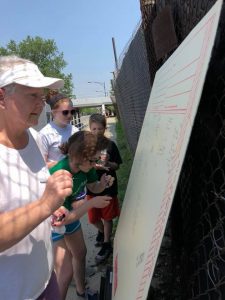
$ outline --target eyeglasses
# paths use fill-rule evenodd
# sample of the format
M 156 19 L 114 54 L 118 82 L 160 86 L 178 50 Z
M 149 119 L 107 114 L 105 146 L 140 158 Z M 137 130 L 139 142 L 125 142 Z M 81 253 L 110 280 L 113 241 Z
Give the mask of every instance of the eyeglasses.
M 96 159 L 91 160 L 93 159 L 88 159 L 89 163 L 98 163 L 100 160 L 100 158 Z
M 70 112 L 71 115 L 75 115 L 76 111 L 77 110 L 73 109 L 71 110 L 63 110 L 58 112 L 60 112 L 65 116 L 67 116 Z

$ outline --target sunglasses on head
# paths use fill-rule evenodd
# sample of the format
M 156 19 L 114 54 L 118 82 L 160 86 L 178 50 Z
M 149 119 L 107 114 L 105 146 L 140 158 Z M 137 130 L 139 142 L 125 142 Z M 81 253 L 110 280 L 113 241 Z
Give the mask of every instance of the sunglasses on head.
M 71 110 L 65 110 L 59 111 L 63 114 L 61 115 L 67 116 L 70 112 L 71 115 L 75 115 L 76 111 L 77 110 L 73 109 Z

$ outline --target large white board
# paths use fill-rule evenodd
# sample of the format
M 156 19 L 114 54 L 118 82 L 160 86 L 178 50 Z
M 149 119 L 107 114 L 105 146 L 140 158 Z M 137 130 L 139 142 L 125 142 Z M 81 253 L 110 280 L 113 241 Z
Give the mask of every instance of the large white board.
M 113 263 L 113 279 L 112 300 L 139 300 L 146 299 L 169 213 L 172 203 L 180 172 L 190 137 L 202 90 L 216 34 L 222 4 L 222 0 L 218 0 L 209 12 L 192 31 L 175 52 L 159 70 L 156 75 L 138 144 L 124 201 L 120 218 L 115 237 Z

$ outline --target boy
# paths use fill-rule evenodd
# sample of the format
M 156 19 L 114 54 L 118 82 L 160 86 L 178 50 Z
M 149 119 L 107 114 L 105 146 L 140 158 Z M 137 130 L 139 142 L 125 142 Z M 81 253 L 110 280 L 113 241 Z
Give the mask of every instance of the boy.
M 115 143 L 110 140 L 108 147 L 101 154 L 101 161 L 97 163 L 95 167 L 99 178 L 105 173 L 115 178 L 112 186 L 108 188 L 103 192 L 97 195 L 102 195 L 107 195 L 111 197 L 110 203 L 107 207 L 103 208 L 93 208 L 88 211 L 89 222 L 95 226 L 98 230 L 98 234 L 96 238 L 96 246 L 101 246 L 102 248 L 98 253 L 95 258 L 98 263 L 103 262 L 112 252 L 112 248 L 111 244 L 110 239 L 112 233 L 113 223 L 113 219 L 119 216 L 120 211 L 119 208 L 119 204 L 117 196 L 118 192 L 116 172 L 119 168 L 122 161 L 119 151 Z M 95 113 L 90 116 L 89 123 L 90 131 L 94 134 L 102 136 L 104 135 L 106 128 L 106 119 L 103 115 Z M 92 199 L 90 198 L 97 196 L 93 193 L 91 191 L 87 190 L 87 199 Z

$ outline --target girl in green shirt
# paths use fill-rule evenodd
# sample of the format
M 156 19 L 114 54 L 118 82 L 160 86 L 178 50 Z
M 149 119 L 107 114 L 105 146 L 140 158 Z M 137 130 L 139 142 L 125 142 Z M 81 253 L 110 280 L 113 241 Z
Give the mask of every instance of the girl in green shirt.
M 99 193 L 111 186 L 114 178 L 109 175 L 103 174 L 99 181 L 94 166 L 98 161 L 100 156 L 100 152 L 107 147 L 109 140 L 105 137 L 99 137 L 87 131 L 78 131 L 69 138 L 68 143 L 63 144 L 60 148 L 62 152 L 66 157 L 60 161 L 49 170 L 51 174 L 60 169 L 64 169 L 70 172 L 73 177 L 73 185 L 72 194 L 65 199 L 64 205 L 54 212 L 52 220 L 53 226 L 60 226 L 65 225 L 65 232 L 62 234 L 53 232 L 52 237 L 54 242 L 55 262 L 55 269 L 62 299 L 65 299 L 67 291 L 73 275 L 73 269 L 72 265 L 73 255 L 77 255 L 74 251 L 73 247 L 74 243 L 77 243 L 77 238 L 75 238 L 77 228 L 81 227 L 79 218 L 83 215 L 90 209 L 94 207 L 99 208 L 105 207 L 109 204 L 111 197 L 107 196 L 99 196 L 95 197 L 90 201 L 83 200 L 75 201 L 84 190 L 86 186 L 94 193 Z M 85 256 L 81 267 L 79 271 L 79 277 L 84 283 L 85 277 Z M 85 291 L 76 286 L 77 294 L 82 297 L 85 297 Z M 80 244 L 82 251 L 85 246 L 83 236 Z

